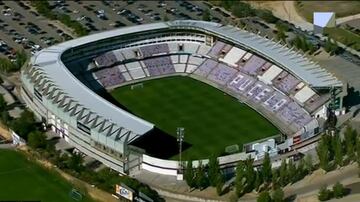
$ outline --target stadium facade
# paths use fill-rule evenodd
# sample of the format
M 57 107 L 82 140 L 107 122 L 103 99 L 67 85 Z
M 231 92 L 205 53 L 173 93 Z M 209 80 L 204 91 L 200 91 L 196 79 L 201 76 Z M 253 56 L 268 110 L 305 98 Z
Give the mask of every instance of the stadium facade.
M 327 117 L 327 109 L 331 96 L 331 89 L 335 89 L 339 101 L 337 107 L 342 110 L 342 97 L 346 94 L 343 83 L 318 65 L 297 52 L 278 43 L 229 25 L 225 26 L 217 23 L 186 20 L 166 22 L 127 27 L 86 36 L 51 46 L 36 53 L 21 73 L 22 87 L 21 94 L 28 107 L 34 112 L 39 119 L 65 140 L 82 152 L 100 161 L 113 169 L 126 174 L 140 167 L 144 150 L 131 144 L 154 129 L 154 125 L 116 106 L 100 96 L 98 92 L 145 80 L 175 75 L 189 76 L 213 86 L 235 97 L 259 112 L 274 124 L 296 144 L 318 133 L 322 127 L 320 123 Z

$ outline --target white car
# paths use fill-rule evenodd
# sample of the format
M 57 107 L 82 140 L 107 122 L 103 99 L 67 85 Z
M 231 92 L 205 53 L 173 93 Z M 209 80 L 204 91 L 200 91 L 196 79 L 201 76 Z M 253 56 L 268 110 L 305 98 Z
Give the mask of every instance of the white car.
M 97 13 L 100 14 L 105 14 L 105 11 L 103 10 L 98 10 Z
M 122 10 L 117 12 L 117 15 L 119 15 L 127 11 L 128 10 L 124 9 Z

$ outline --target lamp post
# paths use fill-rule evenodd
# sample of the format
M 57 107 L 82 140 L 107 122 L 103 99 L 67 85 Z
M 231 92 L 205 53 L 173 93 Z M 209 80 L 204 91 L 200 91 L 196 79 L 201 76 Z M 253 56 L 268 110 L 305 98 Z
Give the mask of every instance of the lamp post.
M 186 130 L 182 127 L 178 127 L 177 130 L 177 140 L 179 143 L 179 157 L 180 171 L 182 174 L 182 158 L 181 160 L 182 154 L 182 144 L 184 140 L 184 130 Z

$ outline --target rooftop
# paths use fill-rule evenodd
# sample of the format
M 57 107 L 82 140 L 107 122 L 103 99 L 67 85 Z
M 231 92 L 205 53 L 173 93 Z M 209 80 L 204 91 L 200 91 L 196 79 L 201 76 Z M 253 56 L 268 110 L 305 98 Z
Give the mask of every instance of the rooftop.
M 306 82 L 312 87 L 319 87 L 342 86 L 341 82 L 327 71 L 294 50 L 285 47 L 278 43 L 229 25 L 225 26 L 216 23 L 210 22 L 186 20 L 180 20 L 176 21 L 156 23 L 127 27 L 85 36 L 49 47 L 35 54 L 31 59 L 31 63 L 36 66 L 62 91 L 67 94 L 67 98 L 69 98 L 84 108 L 89 115 L 94 113 L 102 118 L 107 124 L 103 123 L 101 127 L 109 128 L 108 134 L 113 131 L 122 131 L 117 128 L 123 127 L 135 133 L 129 137 L 129 142 L 151 130 L 154 125 L 123 110 L 117 107 L 96 94 L 76 78 L 65 66 L 60 59 L 63 52 L 74 47 L 103 39 L 119 36 L 126 34 L 150 30 L 159 30 L 171 28 L 196 29 L 213 34 L 230 41 L 254 52 L 271 61 L 275 64 L 289 71 Z M 113 122 L 117 127 L 110 126 Z M 81 115 L 84 120 L 86 116 Z

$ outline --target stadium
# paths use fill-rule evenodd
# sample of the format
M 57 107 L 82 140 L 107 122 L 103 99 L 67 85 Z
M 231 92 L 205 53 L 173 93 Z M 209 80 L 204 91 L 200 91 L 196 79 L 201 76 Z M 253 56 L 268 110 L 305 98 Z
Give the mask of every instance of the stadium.
M 336 114 L 342 112 L 342 97 L 346 95 L 345 85 L 330 73 L 294 50 L 268 39 L 235 27 L 211 22 L 184 20 L 173 21 L 127 27 L 86 36 L 61 43 L 42 50 L 34 55 L 21 73 L 22 86 L 21 95 L 29 108 L 36 114 L 37 118 L 81 152 L 94 158 L 120 173 L 129 174 L 132 170 L 147 169 L 151 166 L 163 169 L 152 157 L 168 159 L 178 155 L 178 146 L 176 138 L 176 127 L 185 127 L 186 135 L 184 145 L 184 153 L 189 157 L 207 158 L 212 148 L 219 147 L 217 153 L 223 156 L 224 147 L 239 143 L 241 148 L 247 143 L 273 136 L 280 133 L 286 136 L 286 147 L 300 143 L 322 131 L 324 121 L 327 117 L 327 109 L 333 95 L 337 98 Z M 206 125 L 197 129 L 203 120 Z M 159 116 L 168 112 L 168 116 Z M 188 114 L 180 114 L 186 110 Z

